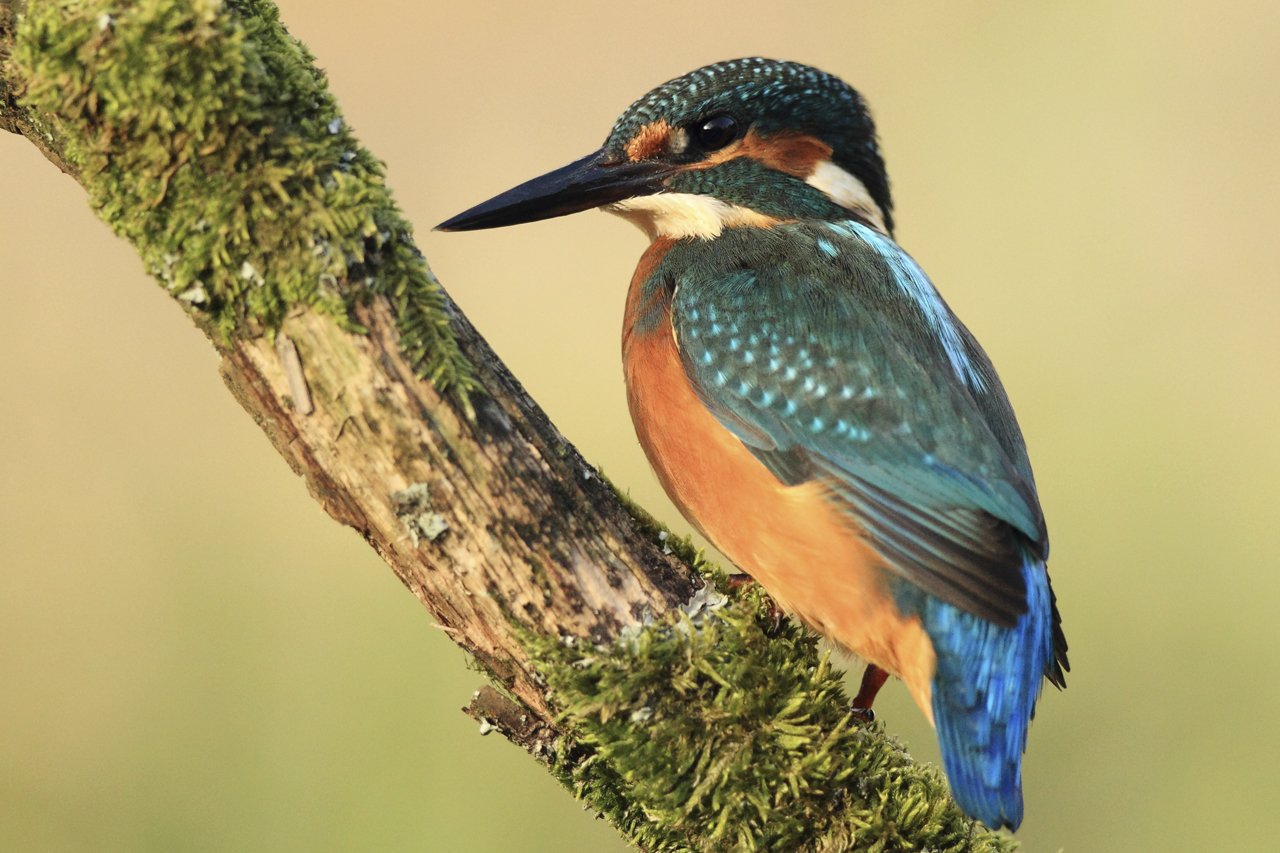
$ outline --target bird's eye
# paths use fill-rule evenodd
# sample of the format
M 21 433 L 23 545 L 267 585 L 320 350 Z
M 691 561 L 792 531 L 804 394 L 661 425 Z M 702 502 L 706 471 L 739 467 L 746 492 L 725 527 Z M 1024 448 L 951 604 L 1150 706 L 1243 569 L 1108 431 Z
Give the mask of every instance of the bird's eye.
M 725 147 L 737 138 L 738 130 L 738 121 L 728 114 L 719 114 L 707 118 L 693 128 L 693 138 L 698 147 L 706 151 L 714 151 Z

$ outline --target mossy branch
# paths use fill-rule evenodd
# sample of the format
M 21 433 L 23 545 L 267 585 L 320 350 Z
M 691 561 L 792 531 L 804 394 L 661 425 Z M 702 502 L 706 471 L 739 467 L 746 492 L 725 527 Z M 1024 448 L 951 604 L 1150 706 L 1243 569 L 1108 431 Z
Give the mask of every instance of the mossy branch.
M 115 232 L 135 245 L 148 271 L 222 336 L 278 330 L 287 312 L 300 307 L 321 311 L 353 330 L 352 307 L 374 295 L 391 298 L 407 355 L 419 373 L 464 399 L 475 381 L 448 328 L 443 299 L 385 185 L 383 166 L 354 139 L 309 52 L 280 25 L 274 5 L 252 0 L 156 3 L 30 3 L 11 60 L 25 87 L 21 98 L 32 116 L 58 132 L 58 152 L 87 189 L 91 206 Z
M 496 681 L 467 709 L 524 747 L 637 845 L 648 850 L 1013 850 L 1012 838 L 977 827 L 955 808 L 937 771 L 914 763 L 880 728 L 857 723 L 836 673 L 812 636 L 792 624 L 774 624 L 758 591 L 730 598 L 696 555 L 615 494 L 559 435 L 439 288 L 385 186 L 381 164 L 355 140 L 307 50 L 283 29 L 274 6 L 262 0 L 0 0 L 0 127 L 23 135 L 84 186 L 94 211 L 136 248 L 146 267 L 207 334 L 221 355 L 223 379 L 329 513 L 360 532 L 447 630 Z

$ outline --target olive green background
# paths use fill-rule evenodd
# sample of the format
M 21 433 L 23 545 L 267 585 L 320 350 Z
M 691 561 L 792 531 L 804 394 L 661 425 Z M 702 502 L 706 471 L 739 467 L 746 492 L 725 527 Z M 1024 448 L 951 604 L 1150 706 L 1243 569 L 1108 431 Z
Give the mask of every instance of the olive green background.
M 896 196 L 900 238 L 991 353 L 1015 402 L 1032 452 L 1053 540 L 1052 568 L 1072 649 L 1070 689 L 1045 695 L 1026 758 L 1028 851 L 1266 850 L 1280 837 L 1276 599 L 1280 596 L 1279 234 L 1280 5 L 1269 3 L 1016 2 L 520 4 L 285 1 L 284 20 L 315 52 L 358 135 L 389 167 L 390 181 L 444 284 L 564 432 L 614 480 L 682 531 L 640 454 L 625 411 L 617 345 L 624 289 L 644 240 L 631 225 L 594 213 L 498 232 L 431 234 L 431 225 L 522 180 L 594 150 L 621 109 L 652 86 L 706 62 L 754 53 L 809 62 L 841 75 L 867 95 L 878 119 Z M 610 851 L 622 845 L 521 753 L 457 712 L 482 679 L 359 538 L 329 521 L 220 384 L 212 349 L 85 205 L 82 191 L 20 138 L 0 138 L 0 843 L 3 851 Z M 887 687 L 880 713 L 920 757 L 937 756 L 931 734 L 899 685 Z

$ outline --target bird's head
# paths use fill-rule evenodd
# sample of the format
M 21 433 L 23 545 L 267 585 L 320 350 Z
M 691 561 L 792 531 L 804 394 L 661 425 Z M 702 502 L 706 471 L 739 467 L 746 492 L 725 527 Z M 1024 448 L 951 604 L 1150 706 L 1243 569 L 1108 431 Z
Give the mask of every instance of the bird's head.
M 886 233 L 892 233 L 892 207 L 888 181 L 871 117 L 860 95 L 840 79 L 809 66 L 758 57 L 711 64 L 661 85 L 632 104 L 617 121 L 601 149 L 584 158 L 518 186 L 439 225 L 441 230 L 471 230 L 523 223 L 600 207 L 636 222 L 651 236 L 712 239 L 726 227 L 808 219 L 859 219 Z

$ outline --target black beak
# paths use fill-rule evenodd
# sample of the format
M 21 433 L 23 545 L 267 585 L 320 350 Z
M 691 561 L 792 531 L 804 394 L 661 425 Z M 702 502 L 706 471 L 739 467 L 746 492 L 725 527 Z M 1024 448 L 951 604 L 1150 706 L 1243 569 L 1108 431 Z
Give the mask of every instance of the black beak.
M 673 172 L 672 166 L 655 162 L 609 161 L 603 149 L 568 165 L 526 182 L 441 223 L 435 230 L 460 231 L 484 229 L 536 221 L 570 214 L 629 198 L 652 194 L 663 189 L 663 180 Z

